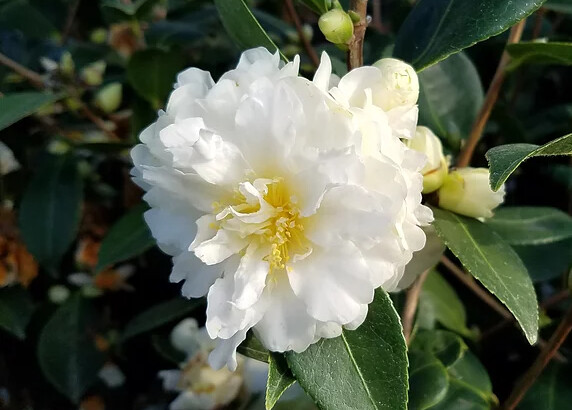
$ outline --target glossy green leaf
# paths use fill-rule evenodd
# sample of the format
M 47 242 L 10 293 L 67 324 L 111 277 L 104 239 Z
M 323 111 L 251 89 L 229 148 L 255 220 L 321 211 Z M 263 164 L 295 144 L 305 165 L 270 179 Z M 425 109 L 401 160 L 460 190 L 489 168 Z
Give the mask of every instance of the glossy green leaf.
M 400 28 L 395 45 L 394 56 L 410 63 L 418 70 L 422 70 L 427 67 L 444 59 L 448 56 L 472 45 L 504 31 L 536 10 L 543 4 L 545 0 L 514 0 L 509 4 L 503 1 L 493 0 L 420 0 Z
M 154 240 L 143 218 L 143 214 L 148 208 L 147 204 L 141 203 L 132 209 L 113 225 L 102 241 L 100 250 L 98 256 L 96 271 L 100 271 L 116 263 L 129 259 L 142 253 L 154 245 Z
M 237 351 L 245 356 L 249 357 L 256 360 L 264 362 L 269 362 L 269 357 L 270 353 L 255 336 L 250 330 L 247 334 L 246 339 L 238 346 Z
M 243 0 L 213 0 L 216 6 L 223 25 L 230 36 L 237 45 L 242 49 L 252 48 L 261 46 L 266 48 L 273 53 L 278 50 L 277 46 L 264 30 Z
M 511 61 L 507 68 L 509 70 L 513 70 L 524 64 L 544 64 L 567 65 L 572 65 L 572 43 L 554 42 L 521 42 L 519 43 L 511 44 L 507 46 L 507 50 L 511 57 Z
M 126 326 L 121 339 L 124 342 L 133 337 L 152 330 L 171 322 L 189 315 L 193 310 L 204 303 L 204 299 L 194 299 L 190 300 L 180 297 L 173 299 L 154 306 L 134 317 Z
M 0 27 L 5 30 L 17 30 L 26 36 L 32 39 L 39 39 L 44 40 L 48 38 L 53 37 L 57 34 L 57 29 L 49 18 L 36 7 L 27 0 L 9 0 L 11 1 L 0 2 Z
M 442 330 L 432 330 L 430 331 L 422 331 L 418 333 L 412 341 L 411 348 L 420 351 L 428 353 L 438 358 L 445 367 L 450 367 L 461 358 L 462 358 L 467 349 L 467 346 L 459 336 L 451 332 Z
M 0 327 L 19 339 L 24 339 L 26 335 L 26 328 L 31 318 L 34 308 L 32 301 L 26 290 L 18 286 L 13 286 L 0 289 Z
M 560 241 L 572 237 L 572 217 L 565 213 L 555 208 L 543 207 L 505 207 L 495 210 L 495 215 L 485 222 L 508 243 L 512 245 L 537 245 Z
M 569 14 L 572 14 L 572 2 L 569 0 L 547 0 L 543 7 L 549 10 L 551 10 L 557 12 Z
M 289 368 L 285 358 L 282 354 L 274 353 L 269 356 L 269 369 L 266 389 L 265 404 L 265 408 L 268 410 L 272 409 L 283 393 L 296 381 Z
M 331 339 L 323 339 L 312 345 L 302 353 L 290 352 L 286 354 L 289 366 L 299 383 L 321 408 L 332 410 L 353 408 L 362 410 L 375 409 L 387 409 L 398 410 L 407 408 L 407 388 L 408 384 L 406 348 L 399 318 L 388 295 L 383 290 L 378 289 L 374 300 L 369 306 L 368 316 L 363 324 L 354 331 L 343 330 L 341 336 Z
M 42 330 L 38 343 L 38 358 L 40 366 L 45 376 L 58 390 L 72 401 L 77 404 L 84 393 L 98 378 L 98 372 L 105 362 L 105 355 L 97 349 L 94 341 L 96 320 L 95 314 L 89 302 L 82 298 L 78 292 L 56 311 Z
M 79 223 L 83 196 L 83 183 L 75 159 L 72 155 L 55 155 L 47 154 L 41 162 L 26 190 L 20 205 L 19 218 L 19 223 L 22 235 L 28 249 L 39 263 L 52 270 L 57 267 L 61 258 L 75 238 Z
M 7 94 L 0 98 L 0 130 L 1 130 L 26 117 L 34 113 L 44 106 L 54 102 L 61 98 L 61 95 L 57 94 L 51 94 L 39 92 L 21 92 Z
M 429 127 L 441 138 L 447 141 L 449 146 L 455 149 L 459 148 L 462 140 L 467 138 L 484 99 L 484 93 L 477 70 L 469 58 L 463 53 L 458 53 L 419 73 L 420 92 L 419 101 L 419 124 Z
M 173 85 L 176 80 L 176 76 L 184 67 L 184 60 L 181 53 L 177 52 L 169 52 L 158 49 L 149 48 L 144 50 L 138 51 L 131 57 L 128 63 L 126 73 L 130 84 L 140 96 L 150 102 L 154 109 L 158 109 L 163 107 L 167 97 L 173 88 Z
M 331 0 L 300 0 L 301 4 L 302 3 L 319 15 L 323 14 L 327 12 L 331 5 Z
M 490 169 L 490 183 L 493 190 L 497 191 L 513 172 L 526 160 L 533 157 L 542 156 L 572 155 L 572 133 L 552 141 L 544 145 L 540 146 L 532 144 L 513 144 L 498 146 L 489 150 L 486 154 Z
M 527 246 L 512 246 L 526 266 L 532 280 L 535 283 L 560 277 L 572 267 L 572 238 L 566 240 L 543 245 Z
M 447 369 L 452 377 L 469 385 L 480 392 L 483 396 L 488 398 L 492 396 L 492 383 L 486 370 L 475 355 L 471 351 L 466 351 L 464 355 L 457 361 Z
M 525 395 L 518 407 L 519 410 L 558 410 L 567 409 L 572 401 L 572 389 L 569 388 L 572 384 L 572 366 L 569 364 L 564 364 L 552 361 L 542 373 Z
M 511 311 L 521 326 L 528 340 L 532 344 L 536 342 L 538 334 L 538 304 L 533 286 L 527 271 L 521 260 L 511 247 L 487 225 L 475 219 L 465 217 L 437 208 L 433 208 L 435 218 L 434 225 L 438 233 L 448 247 L 459 259 L 468 271 L 477 279 Z
M 430 354 L 420 351 L 414 350 L 410 350 L 408 355 L 409 359 L 409 391 L 408 410 L 423 410 L 431 407 L 443 399 L 446 395 L 449 383 L 446 368 L 439 360 Z
M 456 379 L 451 379 L 449 382 L 449 386 L 446 395 L 441 401 L 431 408 L 431 410 L 490 410 L 491 408 L 489 401 L 469 385 Z
M 420 297 L 419 304 L 419 315 L 423 315 L 425 323 L 429 322 L 430 328 L 434 327 L 431 322 L 437 321 L 443 326 L 464 336 L 470 337 L 473 333 L 467 328 L 466 321 L 466 314 L 464 306 L 454 290 L 443 277 L 434 271 L 429 273 L 424 283 Z

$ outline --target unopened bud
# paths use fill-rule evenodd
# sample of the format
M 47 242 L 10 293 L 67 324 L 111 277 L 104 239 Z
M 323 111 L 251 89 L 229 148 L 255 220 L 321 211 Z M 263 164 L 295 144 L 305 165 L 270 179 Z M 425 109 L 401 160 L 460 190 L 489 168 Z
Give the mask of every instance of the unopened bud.
M 335 44 L 346 44 L 351 40 L 354 30 L 354 26 L 351 18 L 345 11 L 338 9 L 333 9 L 322 15 L 319 20 L 318 24 L 320 29 L 328 41 L 329 41 Z
M 93 30 L 90 35 L 90 41 L 93 43 L 98 44 L 102 44 L 106 43 L 108 35 L 107 29 L 103 28 L 99 28 L 94 30 Z
M 51 302 L 55 304 L 62 304 L 69 298 L 70 294 L 70 290 L 66 287 L 62 285 L 56 285 L 49 288 L 48 293 L 48 297 Z
M 416 104 L 419 96 L 419 84 L 417 75 L 412 66 L 400 60 L 392 58 L 384 58 L 372 64 L 382 72 L 382 82 L 377 88 L 373 96 L 374 103 L 379 106 L 385 111 L 401 106 L 410 106 Z
M 485 168 L 472 168 L 468 167 L 458 169 L 451 172 L 445 179 L 442 186 L 438 191 L 438 201 L 439 207 L 452 211 L 459 214 L 476 218 L 489 218 L 493 216 L 492 210 L 498 206 L 503 202 L 505 193 L 504 186 L 496 192 L 492 190 L 489 184 L 489 170 Z
M 106 85 L 99 90 L 96 95 L 94 102 L 97 107 L 106 113 L 111 113 L 115 111 L 120 106 L 122 99 L 122 83 L 115 82 Z
M 103 75 L 105 71 L 106 67 L 106 63 L 103 61 L 97 61 L 82 69 L 80 76 L 84 83 L 90 86 L 97 86 L 101 84 L 103 80 Z
M 442 144 L 439 138 L 427 127 L 417 126 L 414 138 L 407 141 L 407 145 L 413 150 L 424 153 L 427 157 L 427 163 L 421 171 L 423 178 L 423 193 L 426 194 L 436 191 L 442 185 L 444 180 L 448 173 L 448 164 L 443 152 Z
M 72 57 L 70 53 L 66 51 L 62 55 L 60 59 L 59 66 L 60 71 L 63 76 L 69 77 L 73 76 L 73 74 L 75 70 L 75 65 Z

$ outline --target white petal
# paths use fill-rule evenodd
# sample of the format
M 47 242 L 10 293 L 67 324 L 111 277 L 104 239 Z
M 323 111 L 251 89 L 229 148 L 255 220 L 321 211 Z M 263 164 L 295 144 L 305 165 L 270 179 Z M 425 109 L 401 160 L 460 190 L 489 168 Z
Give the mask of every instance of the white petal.
M 237 365 L 236 348 L 246 339 L 246 333 L 250 329 L 246 328 L 239 331 L 230 338 L 226 339 L 217 339 L 217 346 L 210 354 L 208 360 L 210 366 L 215 369 L 219 369 L 226 365 L 230 371 L 236 371 Z
M 269 272 L 269 263 L 263 259 L 270 251 L 266 248 L 262 248 L 255 244 L 249 245 L 241 259 L 240 264 L 234 274 L 234 290 L 232 298 L 237 308 L 243 310 L 249 308 L 258 301 L 264 289 L 266 283 L 266 279 Z
M 206 264 L 209 265 L 213 265 L 221 262 L 233 255 L 238 253 L 248 245 L 248 240 L 239 236 L 239 235 L 224 229 L 219 229 L 213 238 L 210 239 L 198 244 L 192 248 L 196 256 Z
M 313 79 L 313 83 L 321 90 L 327 92 L 330 87 L 330 80 L 332 72 L 332 67 L 330 58 L 326 52 L 322 52 L 319 66 L 314 75 Z

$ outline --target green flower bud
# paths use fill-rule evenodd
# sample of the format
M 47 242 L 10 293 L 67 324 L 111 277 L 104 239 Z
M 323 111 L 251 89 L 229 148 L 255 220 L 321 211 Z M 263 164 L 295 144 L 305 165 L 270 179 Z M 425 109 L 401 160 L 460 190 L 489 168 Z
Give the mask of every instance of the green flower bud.
M 122 84 L 117 82 L 113 82 L 102 87 L 96 94 L 94 102 L 97 107 L 106 113 L 111 113 L 115 111 L 120 106 L 122 99 Z
M 103 80 L 103 75 L 105 71 L 106 67 L 106 63 L 103 61 L 97 61 L 87 66 L 81 70 L 80 77 L 87 85 L 92 86 L 97 86 L 101 84 Z
M 421 171 L 423 175 L 423 193 L 426 194 L 436 191 L 442 185 L 444 180 L 448 173 L 448 163 L 443 153 L 442 143 L 436 135 L 427 127 L 418 126 L 414 138 L 406 142 L 409 147 L 414 150 L 423 153 L 427 156 L 427 163 Z
M 60 59 L 59 66 L 60 72 L 65 76 L 69 77 L 73 76 L 75 69 L 75 65 L 72 57 L 70 53 L 66 51 L 62 55 Z
M 96 44 L 103 44 L 107 42 L 108 33 L 106 29 L 104 28 L 100 28 L 93 30 L 90 35 L 90 41 Z
M 322 15 L 319 20 L 318 24 L 320 29 L 328 41 L 329 41 L 335 44 L 345 44 L 349 42 L 353 36 L 354 28 L 352 20 L 350 16 L 345 11 L 337 9 L 333 9 Z
M 445 179 L 441 188 L 437 191 L 438 195 L 438 206 L 462 215 L 477 218 L 489 218 L 493 216 L 492 210 L 503 202 L 505 191 L 503 187 L 496 192 L 492 191 L 489 184 L 489 170 L 485 168 L 472 168 L 468 167 L 452 171 Z

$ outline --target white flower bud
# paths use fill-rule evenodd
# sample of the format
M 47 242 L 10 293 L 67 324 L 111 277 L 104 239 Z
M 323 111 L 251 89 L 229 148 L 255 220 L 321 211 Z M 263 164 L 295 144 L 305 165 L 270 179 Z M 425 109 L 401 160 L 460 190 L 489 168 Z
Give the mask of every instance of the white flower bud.
M 99 108 L 106 113 L 112 113 L 120 106 L 122 98 L 122 84 L 117 82 L 113 82 L 102 87 L 97 93 L 95 97 L 95 105 Z
M 68 288 L 64 286 L 60 285 L 56 285 L 51 287 L 48 291 L 48 297 L 51 302 L 55 304 L 62 304 L 69 298 L 70 292 Z
M 345 11 L 338 9 L 333 9 L 322 15 L 319 20 L 318 24 L 320 29 L 328 41 L 329 41 L 335 44 L 345 44 L 349 42 L 353 35 L 354 30 L 354 26 L 350 16 Z
M 489 170 L 485 168 L 472 168 L 468 167 L 452 171 L 445 179 L 443 184 L 438 192 L 439 202 L 439 207 L 452 211 L 459 214 L 477 218 L 489 218 L 493 216 L 492 210 L 501 204 L 503 201 L 505 193 L 504 186 L 496 192 L 492 191 L 489 184 Z
M 373 99 L 375 104 L 381 107 L 385 112 L 400 106 L 408 106 L 416 104 L 419 96 L 419 84 L 417 75 L 413 67 L 403 61 L 392 58 L 383 58 L 372 65 L 382 71 L 382 82 L 374 91 Z
M 97 61 L 82 69 L 80 75 L 81 79 L 89 86 L 97 86 L 101 84 L 103 80 L 103 75 L 105 71 L 106 67 L 106 63 L 103 61 Z
M 426 194 L 436 191 L 443 183 L 444 179 L 448 173 L 448 164 L 443 152 L 442 144 L 440 140 L 429 128 L 419 125 L 416 129 L 415 136 L 411 140 L 407 141 L 407 145 L 413 150 L 424 153 L 427 157 L 427 163 L 421 171 L 423 178 L 423 193 Z
M 12 151 L 8 146 L 1 142 L 0 143 L 0 176 L 2 176 L 17 170 L 21 168 L 20 164 L 16 159 Z

